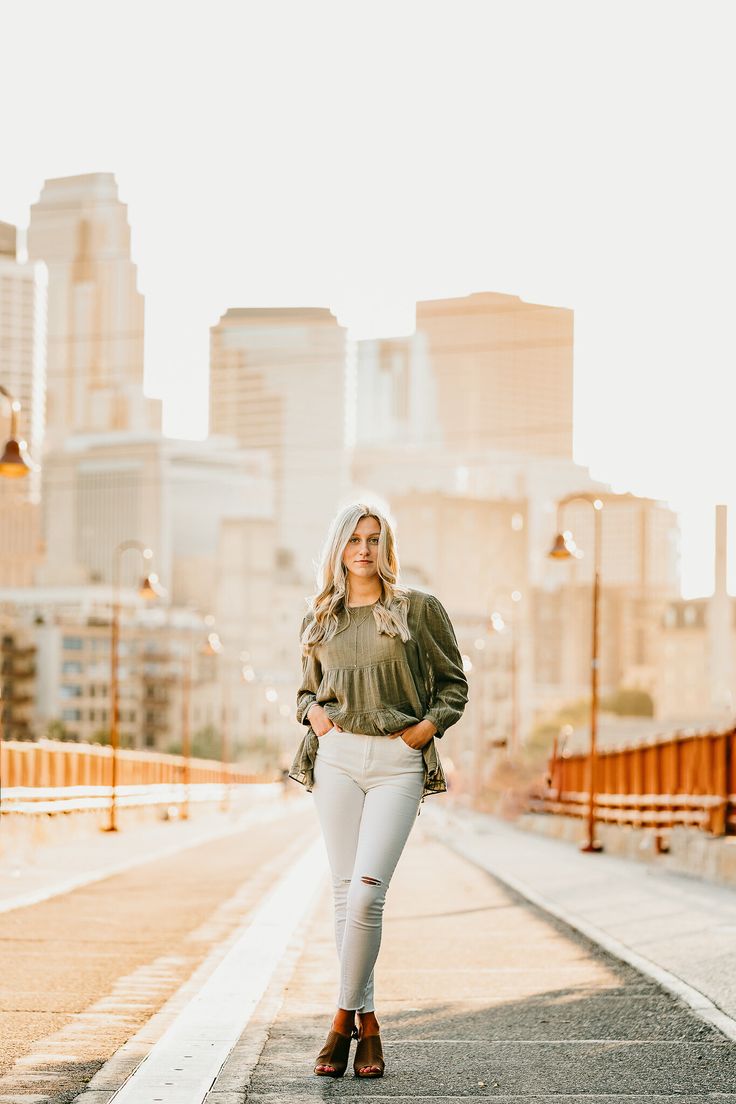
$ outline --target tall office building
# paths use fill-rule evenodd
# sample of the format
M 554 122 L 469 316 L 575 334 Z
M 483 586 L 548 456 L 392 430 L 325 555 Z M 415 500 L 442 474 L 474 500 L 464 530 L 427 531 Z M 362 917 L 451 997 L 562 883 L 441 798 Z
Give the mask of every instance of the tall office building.
M 425 335 L 417 331 L 411 336 L 364 340 L 357 342 L 356 406 L 361 416 L 356 417 L 355 436 L 358 443 L 368 442 L 375 447 L 436 445 L 438 441 L 439 423 L 435 380 Z
M 126 540 L 135 539 L 154 549 L 154 567 L 166 587 L 170 602 L 183 605 L 192 602 L 203 608 L 213 608 L 217 586 L 216 571 L 221 522 L 227 518 L 272 516 L 272 485 L 266 454 L 233 448 L 229 440 L 179 441 L 154 434 L 109 434 L 70 438 L 63 448 L 48 453 L 44 471 L 43 509 L 47 559 L 37 576 L 39 584 L 53 586 L 111 582 L 116 548 Z M 140 578 L 141 558 L 131 553 L 121 561 L 121 583 L 134 587 Z
M 439 492 L 460 497 L 529 500 L 530 578 L 536 582 L 539 556 L 533 550 L 543 545 L 549 500 L 570 491 L 593 486 L 589 473 L 572 460 L 573 398 L 573 316 L 571 310 L 526 303 L 514 296 L 480 292 L 464 298 L 419 302 L 416 309 L 416 329 L 412 336 L 358 342 L 356 367 L 357 443 L 350 470 L 356 486 L 392 499 L 398 494 Z
M 12 224 L 0 222 L 0 256 L 7 257 L 16 258 L 16 246 L 17 234 L 16 227 Z
M 126 430 L 140 432 L 161 429 L 161 401 L 143 396 L 144 303 L 136 282 L 136 268 L 130 257 L 130 233 L 126 205 L 119 201 L 115 176 L 109 172 L 46 180 L 39 200 L 32 206 L 27 248 L 31 260 L 44 260 L 48 267 L 48 352 L 46 422 L 46 444 L 53 449 L 74 433 Z
M 658 718 L 670 723 L 723 728 L 736 723 L 736 599 L 727 592 L 728 541 L 727 530 L 727 505 L 720 504 L 715 506 L 715 572 L 713 593 L 710 597 L 673 601 L 667 607 L 661 620 L 661 637 L 655 702 Z
M 338 500 L 347 487 L 344 453 L 346 418 L 346 333 L 329 310 L 314 308 L 229 309 L 211 331 L 210 388 L 210 433 L 232 435 L 241 447 L 266 449 L 272 458 L 275 487 L 278 546 L 292 556 L 294 564 L 305 579 L 314 579 L 314 562 Z
M 572 459 L 573 403 L 573 314 L 572 310 L 524 302 L 517 296 L 485 292 L 459 298 L 418 302 L 415 327 L 431 372 L 438 419 L 433 443 L 451 450 L 499 449 Z
M 44 419 L 45 373 L 46 270 L 42 264 L 16 261 L 16 227 L 0 222 L 0 384 L 22 405 L 17 420 L 17 437 L 25 441 L 32 460 L 37 464 L 41 459 Z M 19 480 L 0 479 L 0 586 L 29 585 L 40 558 L 40 471 L 36 471 Z M 8 400 L 0 397 L 0 451 L 9 435 L 11 420 Z

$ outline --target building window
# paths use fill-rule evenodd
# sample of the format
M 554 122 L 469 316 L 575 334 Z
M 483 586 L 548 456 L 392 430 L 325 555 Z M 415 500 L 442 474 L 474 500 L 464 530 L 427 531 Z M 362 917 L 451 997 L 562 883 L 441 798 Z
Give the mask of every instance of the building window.
M 81 711 L 78 709 L 64 709 L 61 714 L 62 720 L 69 721 L 77 721 L 81 720 Z
M 81 650 L 83 646 L 83 641 L 81 637 L 75 636 L 63 636 L 62 647 L 66 650 Z
M 60 688 L 60 696 L 63 698 L 74 698 L 82 696 L 82 687 L 78 685 L 62 685 Z
M 82 664 L 78 661 L 67 661 L 62 664 L 62 674 L 81 674 L 82 670 Z

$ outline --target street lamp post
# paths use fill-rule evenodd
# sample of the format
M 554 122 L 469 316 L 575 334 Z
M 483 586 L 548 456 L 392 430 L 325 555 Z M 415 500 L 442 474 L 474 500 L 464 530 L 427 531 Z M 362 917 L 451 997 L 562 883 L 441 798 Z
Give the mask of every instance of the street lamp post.
M 191 759 L 191 694 L 193 659 L 193 642 L 191 634 L 187 640 L 182 682 L 182 729 L 181 752 L 183 761 L 182 768 L 182 778 L 184 790 L 184 796 L 180 813 L 180 819 L 189 820 Z
M 190 811 L 191 743 L 191 696 L 194 660 L 194 636 L 196 630 L 192 630 L 188 638 L 182 677 L 182 745 L 184 797 L 180 814 L 180 819 L 189 819 Z M 223 651 L 223 646 L 218 633 L 212 629 L 215 618 L 211 615 L 206 615 L 203 620 L 209 629 L 206 640 L 197 650 L 198 654 L 206 656 L 219 656 Z M 221 730 L 221 758 L 224 766 L 227 751 L 227 733 L 224 726 Z M 228 709 L 225 705 L 221 715 Z M 226 807 L 226 800 L 222 808 Z
M 17 416 L 21 409 L 21 404 L 0 384 L 0 396 L 6 399 L 10 407 L 10 437 L 5 443 L 0 461 L 0 477 L 11 479 L 25 477 L 36 468 L 26 451 L 26 442 L 17 440 Z M 0 683 L 0 748 L 2 744 L 3 733 L 2 710 L 2 687 Z
M 232 706 L 231 701 L 231 682 L 226 668 L 223 689 L 222 723 L 221 738 L 221 758 L 223 777 L 223 795 L 221 803 L 221 811 L 226 812 L 230 806 L 230 769 L 229 765 L 230 751 L 230 723 Z
M 222 687 L 222 699 L 220 715 L 221 719 L 221 735 L 220 758 L 223 775 L 223 797 L 221 803 L 221 811 L 226 811 L 229 806 L 229 726 L 231 706 L 230 693 L 230 681 L 228 669 L 228 663 L 231 657 L 227 653 L 218 633 L 214 631 L 207 635 L 206 654 L 221 657 L 224 664 Z
M 510 736 L 507 748 L 509 757 L 514 758 L 518 755 L 519 747 L 519 635 L 517 621 L 517 616 L 513 616 L 507 623 L 499 610 L 494 609 L 490 616 L 490 625 L 493 631 L 499 634 L 504 632 L 508 624 L 511 646 L 511 662 L 510 666 L 511 686 L 511 713 Z M 514 604 L 519 603 L 522 598 L 521 592 L 515 589 L 509 595 Z M 494 605 L 497 599 L 493 598 Z
M 140 552 L 144 560 L 151 560 L 153 552 L 138 540 L 125 540 L 115 547 L 113 559 L 113 594 L 111 628 L 110 703 L 111 787 L 111 797 L 108 824 L 102 830 L 113 832 L 118 830 L 117 821 L 117 785 L 119 738 L 119 705 L 118 660 L 120 625 L 120 567 L 123 553 L 132 548 Z M 139 595 L 148 601 L 162 596 L 165 592 L 158 582 L 156 573 L 149 573 L 143 580 L 138 591 Z
M 473 785 L 472 790 L 473 804 L 476 808 L 480 808 L 484 777 L 483 769 L 484 759 L 484 717 L 483 704 L 486 690 L 485 667 L 482 649 L 473 666 L 475 672 L 477 707 L 475 713 L 475 721 L 473 733 Z
M 572 533 L 568 530 L 562 530 L 561 517 L 564 506 L 573 501 L 585 501 L 594 509 L 594 575 L 592 601 L 591 695 L 588 770 L 588 789 L 587 838 L 580 850 L 586 852 L 600 852 L 603 846 L 595 839 L 596 772 L 597 764 L 597 726 L 599 671 L 599 615 L 600 593 L 601 537 L 601 512 L 604 506 L 601 498 L 591 493 L 575 493 L 560 499 L 557 504 L 557 535 L 548 556 L 555 559 L 568 559 L 579 558 L 582 554 L 576 547 Z

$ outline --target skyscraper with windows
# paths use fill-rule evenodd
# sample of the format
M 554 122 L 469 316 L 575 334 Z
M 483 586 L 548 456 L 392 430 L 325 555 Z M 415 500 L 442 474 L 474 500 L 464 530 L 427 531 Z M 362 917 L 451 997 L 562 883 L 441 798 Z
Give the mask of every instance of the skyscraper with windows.
M 486 292 L 460 298 L 426 301 L 417 304 L 417 332 L 424 336 L 436 393 L 442 439 L 448 447 L 493 448 L 572 459 L 573 399 L 573 312 L 568 309 L 525 302 L 517 296 Z
M 347 487 L 345 451 L 347 408 L 346 385 L 346 332 L 329 310 L 318 308 L 240 308 L 228 310 L 211 330 L 210 381 L 210 433 L 233 436 L 241 447 L 266 449 L 272 462 L 278 547 L 290 555 L 303 576 L 313 578 L 315 550 L 320 547 L 337 500 Z
M 161 429 L 161 401 L 143 396 L 144 301 L 137 288 L 136 269 L 130 254 L 130 233 L 126 205 L 120 201 L 113 173 L 93 173 L 46 180 L 38 201 L 32 205 L 28 241 L 29 259 L 45 261 L 49 271 L 46 436 L 48 447 L 58 447 L 70 434 L 122 430 L 142 432 Z

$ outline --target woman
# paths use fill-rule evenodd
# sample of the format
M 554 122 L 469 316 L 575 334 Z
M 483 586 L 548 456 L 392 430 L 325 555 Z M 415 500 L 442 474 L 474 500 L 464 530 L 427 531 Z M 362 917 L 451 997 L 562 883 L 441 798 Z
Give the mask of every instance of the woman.
M 340 976 L 337 1013 L 314 1069 L 318 1075 L 341 1076 L 347 1067 L 351 1037 L 358 1039 L 353 1066 L 356 1076 L 377 1077 L 384 1073 L 384 1060 L 374 1004 L 373 973 L 381 939 L 383 909 L 388 885 L 425 795 L 447 790 L 434 740 L 460 719 L 468 699 L 468 686 L 452 625 L 443 606 L 434 595 L 398 584 L 399 564 L 391 525 L 379 510 L 357 503 L 340 511 L 332 523 L 320 564 L 320 588 L 301 624 L 303 680 L 297 694 L 297 720 L 309 725 L 288 773 L 313 792 L 331 870 Z

